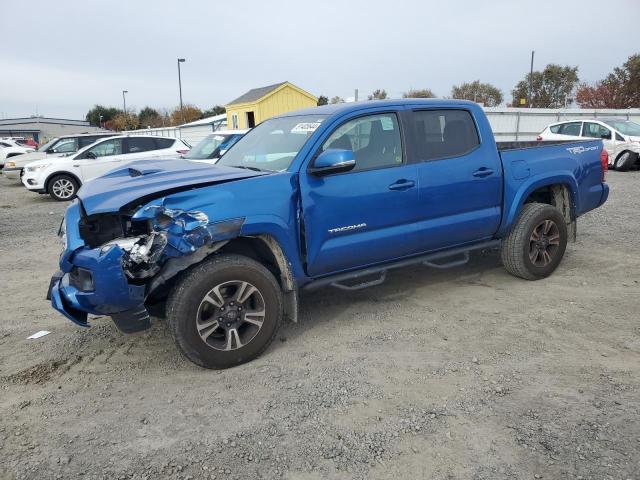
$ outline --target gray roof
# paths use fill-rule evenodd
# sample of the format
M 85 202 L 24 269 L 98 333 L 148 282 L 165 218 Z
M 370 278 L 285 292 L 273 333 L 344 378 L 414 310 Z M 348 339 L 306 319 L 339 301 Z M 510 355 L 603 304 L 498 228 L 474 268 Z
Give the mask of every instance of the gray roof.
M 228 105 L 244 103 L 253 102 L 258 100 L 287 82 L 286 81 L 275 84 L 263 87 L 252 89 L 247 92 L 234 100 L 228 103 Z

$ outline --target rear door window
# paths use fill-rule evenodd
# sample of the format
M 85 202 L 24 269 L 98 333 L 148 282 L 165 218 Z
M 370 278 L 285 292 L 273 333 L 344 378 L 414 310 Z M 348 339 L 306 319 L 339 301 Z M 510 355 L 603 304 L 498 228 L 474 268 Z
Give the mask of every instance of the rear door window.
M 470 113 L 465 110 L 425 110 L 413 112 L 413 119 L 416 135 L 416 153 L 420 161 L 426 161 L 466 155 L 472 151 L 480 145 L 479 137 L 475 123 Z
M 133 154 L 134 153 L 141 153 L 157 149 L 155 139 L 147 137 L 137 137 L 133 136 L 128 138 L 128 144 L 127 153 Z
M 170 138 L 155 138 L 156 148 L 157 149 L 162 149 L 171 148 L 175 141 L 174 139 Z
M 581 126 L 582 122 L 568 122 L 570 123 L 565 123 L 561 125 L 557 133 L 559 134 L 571 136 L 580 136 Z

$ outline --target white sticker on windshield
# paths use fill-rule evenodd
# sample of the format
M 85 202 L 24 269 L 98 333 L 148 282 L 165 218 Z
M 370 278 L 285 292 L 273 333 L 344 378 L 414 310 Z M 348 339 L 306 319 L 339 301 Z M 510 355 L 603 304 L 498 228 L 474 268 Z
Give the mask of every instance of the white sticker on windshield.
M 296 125 L 291 129 L 291 133 L 306 133 L 313 132 L 319 127 L 321 123 L 319 122 L 311 122 L 307 123 L 300 123 Z
M 215 141 L 222 141 L 226 138 L 223 136 L 217 135 L 213 137 Z

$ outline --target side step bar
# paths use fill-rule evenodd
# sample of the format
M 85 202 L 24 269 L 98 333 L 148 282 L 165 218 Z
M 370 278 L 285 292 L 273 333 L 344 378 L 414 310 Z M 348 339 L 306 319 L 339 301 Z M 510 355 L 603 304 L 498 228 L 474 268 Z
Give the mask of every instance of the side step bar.
M 334 275 L 318 279 L 304 286 L 303 290 L 314 290 L 329 285 L 344 290 L 352 291 L 382 284 L 386 279 L 388 270 L 419 264 L 438 269 L 452 268 L 466 264 L 469 260 L 469 251 L 496 248 L 501 245 L 501 239 L 488 241 L 447 250 L 405 259 L 392 263 Z M 440 263 L 435 261 L 459 256 L 463 257 L 451 261 Z M 353 284 L 347 284 L 343 282 L 361 280 L 363 281 Z

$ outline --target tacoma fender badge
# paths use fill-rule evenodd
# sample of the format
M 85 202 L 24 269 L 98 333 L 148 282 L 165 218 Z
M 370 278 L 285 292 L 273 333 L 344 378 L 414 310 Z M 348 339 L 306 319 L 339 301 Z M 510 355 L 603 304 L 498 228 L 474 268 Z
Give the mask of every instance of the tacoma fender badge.
M 367 224 L 365 223 L 361 223 L 359 224 L 346 226 L 329 229 L 328 232 L 333 234 L 342 232 L 355 230 L 359 229 L 366 228 Z

